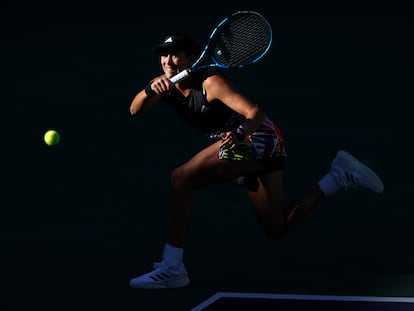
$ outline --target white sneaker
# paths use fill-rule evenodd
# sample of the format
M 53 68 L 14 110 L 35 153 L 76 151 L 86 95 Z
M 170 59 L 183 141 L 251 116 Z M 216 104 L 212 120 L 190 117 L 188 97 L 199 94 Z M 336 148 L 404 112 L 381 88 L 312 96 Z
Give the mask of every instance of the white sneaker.
M 154 270 L 150 272 L 135 278 L 131 279 L 129 283 L 131 287 L 141 289 L 153 289 L 174 288 L 184 287 L 190 284 L 187 271 L 183 264 L 178 267 L 169 267 L 163 262 L 156 262 L 153 266 Z
M 335 158 L 332 163 L 331 171 L 336 178 L 338 183 L 343 186 L 346 190 L 350 188 L 354 188 L 358 186 L 362 186 L 367 188 L 377 193 L 382 193 L 384 189 L 384 185 L 382 181 L 376 173 L 365 165 L 359 161 L 347 152 L 342 150 L 337 153 Z

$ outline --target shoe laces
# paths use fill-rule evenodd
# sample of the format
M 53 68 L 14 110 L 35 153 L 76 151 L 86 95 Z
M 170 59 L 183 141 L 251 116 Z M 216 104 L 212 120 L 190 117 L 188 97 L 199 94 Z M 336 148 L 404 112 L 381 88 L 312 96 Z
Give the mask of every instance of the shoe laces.
M 178 269 L 180 267 L 173 266 L 169 266 L 163 261 L 161 262 L 154 262 L 153 265 L 153 269 L 156 270 L 160 269 L 161 270 L 167 271 L 171 273 L 174 273 L 174 270 Z
M 165 269 L 165 271 L 168 267 L 165 264 L 164 262 L 154 262 L 153 264 L 153 268 L 154 270 L 161 269 Z
M 168 278 L 171 277 L 175 277 L 181 274 L 181 269 L 168 266 L 164 261 L 161 262 L 154 262 L 153 265 L 154 273 L 157 273 L 157 275 L 161 275 Z
M 360 184 L 358 177 L 353 174 L 346 171 L 345 170 L 344 174 L 341 174 L 341 179 L 343 183 L 345 190 L 353 189 L 359 186 Z

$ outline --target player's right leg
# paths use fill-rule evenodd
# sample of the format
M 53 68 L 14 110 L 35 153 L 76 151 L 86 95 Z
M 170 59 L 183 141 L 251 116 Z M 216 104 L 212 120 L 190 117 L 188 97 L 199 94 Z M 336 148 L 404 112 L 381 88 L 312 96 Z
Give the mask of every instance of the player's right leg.
M 283 179 L 283 170 L 278 170 L 260 176 L 258 180 L 259 185 L 256 191 L 247 191 L 255 212 L 257 220 L 266 236 L 272 239 L 280 238 L 290 231 L 293 227 L 304 219 L 318 203 L 318 202 L 324 198 L 324 195 L 320 188 L 316 185 L 309 191 L 296 200 L 296 201 L 288 206 L 285 205 L 285 193 Z
M 249 197 L 254 208 L 258 222 L 267 236 L 274 239 L 282 236 L 303 220 L 322 199 L 335 193 L 341 189 L 349 189 L 361 186 L 377 193 L 382 193 L 384 188 L 383 182 L 375 172 L 367 166 L 348 153 L 341 150 L 337 154 L 332 163 L 329 171 L 318 183 L 287 207 L 284 207 L 284 201 L 283 170 L 276 171 L 262 175 L 258 178 L 259 185 L 256 191 L 248 191 Z

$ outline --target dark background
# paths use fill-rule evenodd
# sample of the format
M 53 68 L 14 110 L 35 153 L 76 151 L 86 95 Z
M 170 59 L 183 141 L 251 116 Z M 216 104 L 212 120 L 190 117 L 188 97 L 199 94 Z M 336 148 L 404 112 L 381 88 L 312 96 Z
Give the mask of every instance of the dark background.
M 287 7 L 277 3 L 246 5 L 204 3 L 197 9 L 184 3 L 168 3 L 104 2 L 94 4 L 67 2 L 49 4 L 16 1 L 1 4 L 1 154 L 0 239 L 1 243 L 0 310 L 52 309 L 57 310 L 188 310 L 219 291 L 236 291 L 278 293 L 392 296 L 414 296 L 413 208 L 410 195 L 412 184 L 413 99 L 412 90 L 413 23 L 404 10 L 368 10 L 370 6 L 307 6 L 299 4 Z M 322 203 L 303 224 L 281 241 L 268 241 L 259 230 L 244 192 L 230 185 L 213 186 L 198 193 L 194 219 L 185 252 L 185 260 L 192 282 L 190 288 L 161 291 L 141 291 L 128 288 L 129 279 L 150 270 L 152 262 L 160 260 L 165 234 L 169 202 L 169 175 L 171 170 L 208 143 L 205 137 L 181 124 L 162 103 L 138 118 L 129 116 L 129 105 L 133 97 L 159 70 L 158 60 L 151 50 L 170 30 L 183 30 L 191 33 L 203 43 L 221 17 L 241 9 L 256 10 L 267 18 L 273 27 L 274 41 L 270 52 L 260 63 L 241 71 L 228 72 L 239 89 L 261 106 L 284 132 L 289 156 L 286 175 L 287 195 L 292 199 L 325 174 L 337 150 L 344 148 L 377 171 L 385 183 L 385 192 L 379 196 L 363 189 L 340 193 Z M 43 133 L 50 128 L 58 129 L 62 143 L 52 148 L 43 144 Z

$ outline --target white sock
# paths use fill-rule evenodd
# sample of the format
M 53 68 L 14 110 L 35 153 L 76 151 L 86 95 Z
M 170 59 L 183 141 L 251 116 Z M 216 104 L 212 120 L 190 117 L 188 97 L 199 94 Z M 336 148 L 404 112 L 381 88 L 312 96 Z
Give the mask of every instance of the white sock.
M 183 248 L 181 248 L 175 247 L 167 243 L 164 247 L 163 255 L 163 259 L 167 266 L 178 266 L 182 263 L 183 259 Z
M 336 193 L 338 190 L 342 188 L 342 185 L 338 184 L 336 176 L 334 176 L 332 172 L 328 172 L 324 177 L 322 177 L 318 183 L 319 186 L 326 196 L 330 196 Z

